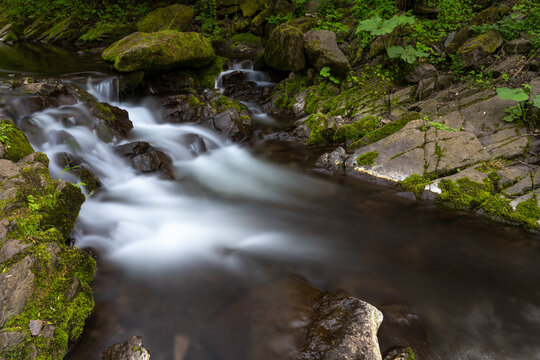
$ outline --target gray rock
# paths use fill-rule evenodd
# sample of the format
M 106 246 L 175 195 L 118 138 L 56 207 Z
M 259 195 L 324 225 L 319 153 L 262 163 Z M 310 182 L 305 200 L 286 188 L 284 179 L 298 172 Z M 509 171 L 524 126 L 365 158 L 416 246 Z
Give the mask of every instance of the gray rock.
M 377 331 L 383 320 L 383 314 L 373 306 L 356 298 L 345 295 L 326 294 L 319 301 L 311 322 L 308 327 L 306 337 L 306 346 L 302 354 L 303 358 L 329 360 L 337 359 L 350 360 L 360 359 L 371 360 L 382 360 L 377 338 Z
M 432 78 L 427 78 L 421 79 L 418 83 L 418 85 L 416 95 L 416 99 L 419 100 L 423 100 L 427 98 L 434 93 L 436 85 L 436 82 L 437 78 L 435 77 L 430 77 Z
M 21 313 L 26 305 L 29 297 L 31 295 L 33 288 L 34 275 L 31 270 L 34 261 L 29 255 L 20 262 L 16 264 L 7 272 L 0 274 L 0 326 L 4 325 L 6 321 Z
M 19 345 L 23 342 L 26 337 L 26 333 L 14 332 L 0 332 L 0 353 L 5 351 L 11 348 L 15 347 Z
M 36 336 L 40 335 L 43 325 L 43 321 L 39 320 L 30 320 L 29 322 L 29 326 L 30 332 L 32 336 Z
M 490 135 L 504 128 L 515 127 L 515 125 L 502 120 L 505 115 L 504 108 L 515 105 L 514 101 L 501 99 L 495 96 L 487 100 L 478 102 L 460 111 L 464 119 L 464 128 L 479 137 L 483 136 Z
M 530 169 L 527 165 L 517 164 L 497 170 L 497 174 L 500 178 L 499 183 L 500 188 L 505 188 L 514 183 L 518 180 L 528 175 L 530 170 Z
M 503 39 L 500 33 L 494 29 L 488 32 L 477 36 L 467 41 L 458 49 L 458 53 L 464 62 L 466 67 L 471 67 L 473 66 L 477 67 L 481 65 L 481 61 L 497 50 L 503 43 Z
M 415 84 L 419 82 L 424 79 L 436 77 L 438 73 L 435 67 L 431 64 L 423 64 L 416 67 L 407 74 L 405 78 L 409 82 Z
M 324 67 L 329 66 L 331 74 L 335 76 L 346 77 L 351 68 L 351 67 L 347 59 L 343 53 L 338 47 L 335 33 L 327 30 L 309 30 L 304 36 L 304 47 L 308 59 L 319 72 Z
M 330 153 L 326 153 L 320 156 L 317 161 L 315 165 L 334 172 L 340 172 L 344 171 L 345 163 L 348 157 L 344 148 L 339 147 Z
M 513 55 L 504 59 L 499 63 L 492 68 L 491 70 L 493 75 L 497 77 L 504 73 L 508 74 L 517 67 L 519 62 L 521 61 L 521 57 L 518 55 Z
M 10 259 L 30 246 L 30 244 L 24 244 L 19 240 L 10 240 L 4 243 L 0 249 L 0 263 L 1 263 Z M 0 232 L 5 231 L 7 234 L 7 228 L 3 226 L 0 227 Z M 0 234 L 0 240 L 2 237 Z
M 146 360 L 150 359 L 150 354 L 148 350 L 143 346 L 143 338 L 140 336 L 134 336 L 122 343 L 116 344 L 110 347 L 103 351 L 101 359 L 104 360 Z
M 508 125 L 508 127 L 494 133 L 494 134 L 482 137 L 479 139 L 493 158 L 499 157 L 512 158 L 523 155 L 529 144 L 529 139 L 526 133 L 526 129 L 514 126 L 515 125 Z
M 511 55 L 528 54 L 532 48 L 532 44 L 530 40 L 526 38 L 520 38 L 506 42 L 503 46 L 503 50 L 506 55 Z
M 353 174 L 357 172 L 363 172 L 378 177 L 395 181 L 399 181 L 404 179 L 414 173 L 423 174 L 425 167 L 424 151 L 423 146 L 425 142 L 425 132 L 420 129 L 426 124 L 422 119 L 409 122 L 403 129 L 377 142 L 364 147 L 356 151 L 346 162 L 346 171 Z M 357 158 L 361 155 L 374 151 L 378 153 L 373 165 L 357 165 Z
M 0 160 L 0 181 L 4 178 L 10 178 L 15 176 L 20 175 L 20 171 L 16 164 L 9 160 L 1 159 Z
M 442 130 L 437 130 L 433 128 L 425 135 L 428 137 L 430 132 L 434 134 L 435 137 L 433 141 L 427 140 L 425 147 L 425 159 L 428 164 L 427 171 L 431 172 L 435 171 L 444 173 L 456 170 L 478 162 L 490 159 L 490 156 L 478 139 L 474 134 L 465 131 L 453 132 Z

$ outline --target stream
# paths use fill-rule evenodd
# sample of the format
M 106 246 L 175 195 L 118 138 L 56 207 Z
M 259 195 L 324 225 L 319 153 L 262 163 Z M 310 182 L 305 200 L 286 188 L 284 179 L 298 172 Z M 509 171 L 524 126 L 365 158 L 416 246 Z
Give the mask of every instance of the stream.
M 396 305 L 409 309 L 419 320 L 435 359 L 540 359 L 540 247 L 537 235 L 466 213 L 440 209 L 435 206 L 420 207 L 395 195 L 394 190 L 353 179 L 341 180 L 313 173 L 307 166 L 302 170 L 288 166 L 286 150 L 278 164 L 270 149 L 255 153 L 246 146 L 236 144 L 208 129 L 192 124 L 166 124 L 154 98 L 118 99 L 117 80 L 98 59 L 71 54 L 63 56 L 62 63 L 54 65 L 57 54 L 48 50 L 22 50 L 0 45 L 0 82 L 19 76 L 51 77 L 80 82 L 96 99 L 127 110 L 134 126 L 127 139 L 116 143 L 104 143 L 91 127 L 92 117 L 81 104 L 52 108 L 14 119 L 24 129 L 35 150 L 49 155 L 51 174 L 68 181 L 80 181 L 55 160 L 64 152 L 78 158 L 100 179 L 103 188 L 85 200 L 74 233 L 75 245 L 98 253 L 98 271 L 94 285 L 96 306 L 80 342 L 74 346 L 66 359 L 98 359 L 104 348 L 134 335 L 141 335 L 154 360 L 256 359 L 257 349 L 269 349 L 266 359 L 278 359 L 291 345 L 287 337 L 261 337 L 256 334 L 272 334 L 272 318 L 280 318 L 279 309 L 270 307 L 263 317 L 248 316 L 245 308 L 261 306 L 255 300 L 271 291 L 272 284 L 298 276 L 324 291 L 345 291 L 386 311 Z M 146 141 L 171 157 L 177 181 L 166 180 L 158 175 L 138 174 L 112 148 L 133 141 Z M 260 121 L 270 125 L 274 120 L 252 103 L 246 104 Z M 264 74 L 249 70 L 261 86 L 271 86 Z M 396 343 L 383 336 L 380 340 L 383 353 Z M 1 91 L 0 102 L 16 95 Z M 26 67 L 11 59 L 28 58 Z

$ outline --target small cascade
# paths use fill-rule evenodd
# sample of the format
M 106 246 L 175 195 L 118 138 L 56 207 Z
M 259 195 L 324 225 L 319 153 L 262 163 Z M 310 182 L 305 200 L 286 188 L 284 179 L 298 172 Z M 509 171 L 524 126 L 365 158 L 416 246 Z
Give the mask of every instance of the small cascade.
M 76 246 L 100 248 L 104 255 L 129 269 L 149 271 L 172 266 L 181 266 L 197 259 L 220 258 L 222 253 L 219 249 L 271 249 L 278 252 L 305 254 L 315 251 L 315 247 L 298 243 L 305 235 L 279 231 L 279 220 L 267 222 L 251 210 L 259 202 L 279 204 L 300 208 L 310 205 L 302 200 L 318 194 L 319 181 L 288 171 L 256 158 L 244 149 L 208 129 L 192 124 L 165 124 L 152 100 L 139 104 L 118 101 L 118 79 L 108 78 L 101 80 L 87 80 L 87 90 L 99 100 L 126 110 L 134 126 L 126 140 L 103 141 L 99 131 L 99 120 L 93 117 L 84 103 L 48 109 L 34 114 L 27 120 L 29 139 L 36 150 L 44 152 L 49 156 L 51 174 L 74 183 L 81 181 L 65 167 L 65 159 L 76 159 L 76 163 L 89 169 L 99 178 L 102 188 L 95 194 L 88 197 L 81 210 L 75 233 Z M 157 175 L 139 174 L 115 150 L 115 146 L 143 140 L 172 158 L 176 181 L 164 180 Z
M 220 73 L 215 82 L 215 88 L 224 91 L 223 82 L 223 77 L 232 73 L 236 72 L 240 72 L 246 74 L 246 80 L 253 82 L 262 87 L 275 86 L 273 85 L 277 85 L 271 81 L 270 77 L 267 73 L 260 71 L 254 70 L 254 63 L 250 60 L 246 60 L 229 64 L 228 68 L 221 73 Z

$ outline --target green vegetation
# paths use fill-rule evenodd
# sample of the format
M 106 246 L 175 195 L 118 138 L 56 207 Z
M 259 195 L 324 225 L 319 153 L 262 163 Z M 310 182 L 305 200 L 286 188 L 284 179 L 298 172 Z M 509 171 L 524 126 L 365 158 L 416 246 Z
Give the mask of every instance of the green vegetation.
M 426 175 L 413 174 L 408 177 L 402 181 L 398 182 L 398 188 L 404 191 L 409 191 L 413 193 L 417 199 L 421 198 L 422 194 L 424 190 L 432 181 L 432 177 L 426 174 Z
M 529 99 L 531 88 L 528 84 L 523 84 L 521 88 L 517 88 L 513 89 L 505 87 L 501 87 L 497 88 L 497 94 L 501 99 L 512 100 L 518 102 L 518 105 L 506 108 L 505 112 L 509 114 L 503 118 L 507 122 L 513 122 L 520 119 L 525 124 L 527 124 L 527 118 L 530 112 L 530 108 L 533 106 L 540 108 L 540 93 L 533 101 L 529 101 Z
M 358 156 L 356 161 L 359 166 L 369 166 L 373 165 L 378 156 L 379 155 L 377 151 L 371 151 Z
M 25 136 L 13 123 L 8 120 L 3 120 L 0 124 L 0 142 L 4 143 L 5 153 L 4 158 L 11 161 L 16 162 L 23 158 L 25 156 L 33 152 L 33 150 Z

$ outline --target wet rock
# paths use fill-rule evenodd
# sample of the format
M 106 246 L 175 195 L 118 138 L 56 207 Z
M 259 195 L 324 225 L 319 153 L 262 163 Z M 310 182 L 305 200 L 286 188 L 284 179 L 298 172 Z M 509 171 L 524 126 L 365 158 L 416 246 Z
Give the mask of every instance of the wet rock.
M 90 108 L 93 115 L 105 121 L 105 122 L 113 132 L 115 136 L 121 139 L 124 138 L 133 127 L 133 123 L 129 119 L 129 115 L 127 111 L 106 103 L 95 103 L 91 104 L 87 104 Z
M 257 288 L 247 296 L 230 303 L 204 330 L 204 347 L 211 350 L 218 358 L 260 359 L 379 359 L 376 335 L 382 316 L 374 307 L 355 298 L 344 294 L 328 294 L 312 287 L 305 281 L 299 278 L 285 278 Z M 237 329 L 226 342 L 222 342 L 222 332 L 232 326 Z M 362 352 L 367 357 L 361 357 Z
M 337 359 L 352 360 L 356 359 L 375 360 L 381 360 L 381 355 L 377 338 L 377 332 L 383 320 L 383 314 L 373 306 L 358 299 L 345 295 L 326 294 L 319 300 L 306 334 L 305 347 L 300 357 L 302 359 L 319 359 L 328 360 Z
M 133 168 L 143 173 L 151 173 L 160 172 L 164 174 L 167 178 L 172 179 L 174 178 L 174 169 L 171 158 L 161 151 L 154 148 L 147 142 L 138 141 L 122 145 L 116 146 L 115 151 L 119 154 L 129 159 L 129 161 Z
M 431 64 L 423 64 L 416 67 L 407 74 L 405 78 L 409 83 L 415 84 L 419 82 L 424 79 L 436 77 L 438 73 L 437 69 Z
M 26 334 L 25 333 L 15 332 L 2 332 L 4 331 L 0 332 L 0 353 L 4 351 L 15 347 L 21 344 L 24 340 L 26 336 Z
M 250 127 L 251 123 L 250 121 L 245 121 L 240 114 L 237 109 L 232 108 L 224 111 L 216 115 L 213 120 L 213 125 L 215 129 L 223 133 L 228 137 L 234 140 L 239 141 L 245 140 L 247 138 L 251 135 Z
M 349 156 L 346 153 L 345 148 L 339 147 L 331 153 L 326 153 L 320 156 L 316 162 L 316 166 L 329 170 L 335 173 L 342 172 L 344 171 L 345 163 Z
M 187 33 L 182 33 L 168 30 L 152 33 L 145 33 L 139 32 L 131 34 L 124 38 L 113 44 L 103 52 L 102 56 L 104 60 L 114 62 L 115 69 L 122 72 L 129 72 L 141 70 L 152 72 L 161 72 L 177 68 L 200 68 L 210 64 L 216 57 L 214 50 L 209 40 L 205 38 L 200 34 L 191 32 Z
M 298 71 L 304 69 L 305 65 L 305 61 L 303 39 L 303 33 L 295 27 L 285 24 L 280 24 L 271 34 L 265 48 L 264 57 L 267 65 L 278 70 L 289 71 Z
M 325 30 L 309 30 L 304 36 L 304 47 L 308 59 L 319 72 L 324 67 L 329 66 L 332 74 L 336 76 L 346 77 L 351 68 L 351 67 L 347 59 L 343 53 L 339 48 L 336 41 L 336 34 L 333 32 Z
M 467 41 L 458 49 L 458 53 L 461 57 L 466 67 L 477 66 L 480 61 L 496 51 L 503 43 L 503 39 L 500 33 L 495 30 L 490 31 Z
M 179 4 L 175 4 L 170 6 L 155 9 L 142 18 L 136 25 L 138 31 L 147 33 L 156 32 L 164 30 L 175 30 L 181 32 L 186 31 L 191 25 L 195 14 L 191 7 Z
M 150 360 L 150 354 L 148 350 L 143 346 L 143 338 L 140 336 L 134 336 L 122 343 L 116 344 L 110 347 L 103 351 L 101 358 L 103 360 Z
M 31 269 L 34 262 L 32 258 L 28 256 L 16 264 L 8 271 L 0 275 L 0 326 L 4 325 L 6 321 L 21 313 L 26 305 L 29 297 L 33 290 L 34 275 Z

